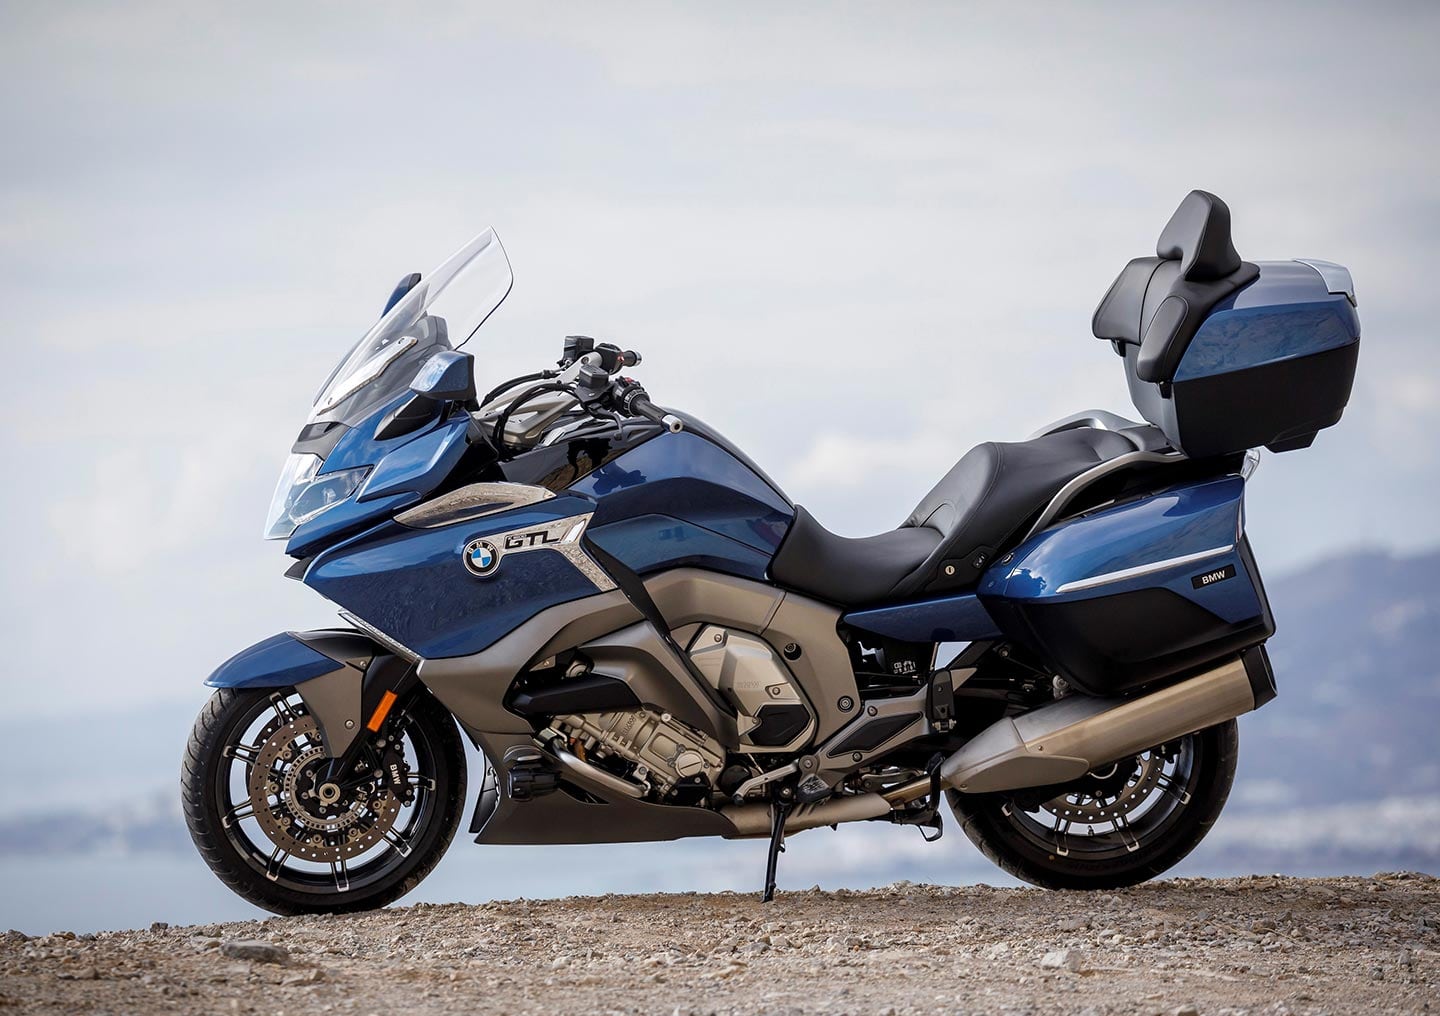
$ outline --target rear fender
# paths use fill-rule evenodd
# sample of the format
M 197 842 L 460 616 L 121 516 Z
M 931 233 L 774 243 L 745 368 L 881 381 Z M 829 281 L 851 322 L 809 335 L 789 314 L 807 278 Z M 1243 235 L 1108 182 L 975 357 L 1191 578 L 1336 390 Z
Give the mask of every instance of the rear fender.
M 316 722 L 327 753 L 334 758 L 345 754 L 365 726 L 361 719 L 368 716 L 378 727 L 377 710 L 387 710 L 395 698 L 386 699 L 387 693 L 398 693 L 401 685 L 413 679 L 414 666 L 388 653 L 365 634 L 350 630 L 322 630 L 302 633 L 281 633 L 251 646 L 217 668 L 205 682 L 210 687 L 243 689 L 295 687 Z

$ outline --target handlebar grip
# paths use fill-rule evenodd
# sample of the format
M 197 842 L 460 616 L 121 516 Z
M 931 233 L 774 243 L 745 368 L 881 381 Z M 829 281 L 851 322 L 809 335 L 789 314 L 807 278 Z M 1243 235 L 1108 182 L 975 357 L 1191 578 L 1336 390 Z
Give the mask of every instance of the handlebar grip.
M 643 396 L 638 396 L 629 401 L 628 410 L 634 414 L 649 420 L 664 427 L 671 433 L 680 433 L 684 428 L 683 421 L 671 414 L 665 413 L 651 403 L 649 399 Z

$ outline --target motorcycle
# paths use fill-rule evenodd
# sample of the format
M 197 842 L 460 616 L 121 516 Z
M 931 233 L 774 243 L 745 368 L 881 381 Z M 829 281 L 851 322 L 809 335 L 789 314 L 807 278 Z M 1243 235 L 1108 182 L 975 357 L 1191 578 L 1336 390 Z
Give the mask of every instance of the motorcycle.
M 467 805 L 464 733 L 486 760 L 468 830 L 479 844 L 615 843 L 712 836 L 769 840 L 764 899 L 771 899 L 786 835 L 860 820 L 913 826 L 938 839 L 947 806 L 968 838 L 1002 869 L 1041 887 L 1095 889 L 1132 885 L 1168 870 L 1199 843 L 1222 810 L 1236 771 L 1238 718 L 1277 693 L 1265 644 L 1276 629 L 1244 525 L 1243 492 L 1262 449 L 1300 450 L 1342 417 L 1357 365 L 1359 324 L 1349 271 L 1324 260 L 1244 262 L 1232 244 L 1229 207 L 1211 193 L 1192 191 L 1166 225 L 1153 256 L 1131 260 L 1098 305 L 1092 331 L 1120 356 L 1140 422 L 1097 410 L 1058 420 L 1025 441 L 984 443 L 966 453 L 895 530 L 856 540 L 831 533 L 720 432 L 678 409 L 658 406 L 628 373 L 642 358 L 615 344 L 569 335 L 556 366 L 502 382 L 481 396 L 470 341 L 511 290 L 511 266 L 493 230 L 483 232 L 428 276 L 403 277 L 377 321 L 323 384 L 281 474 L 265 529 L 294 561 L 286 573 L 340 606 L 343 627 L 274 635 L 219 666 L 183 758 L 182 804 L 195 845 L 217 875 L 240 896 L 279 914 L 382 907 L 416 887 L 446 851 Z

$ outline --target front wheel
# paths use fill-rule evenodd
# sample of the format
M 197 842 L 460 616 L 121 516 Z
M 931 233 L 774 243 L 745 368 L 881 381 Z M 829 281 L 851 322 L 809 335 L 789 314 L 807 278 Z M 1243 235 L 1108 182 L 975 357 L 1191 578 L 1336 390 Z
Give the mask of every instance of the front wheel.
M 379 908 L 409 892 L 435 867 L 453 837 L 462 812 L 465 787 L 465 753 L 452 716 L 426 691 L 420 688 L 394 707 L 379 732 L 363 734 L 367 739 L 352 768 L 344 774 L 331 774 L 316 722 L 293 687 L 276 689 L 219 690 L 197 719 L 182 762 L 182 808 L 194 842 L 212 871 L 236 893 L 273 913 L 346 912 Z
M 1221 812 L 1233 782 L 1238 752 L 1238 729 L 1234 719 L 1093 771 L 1073 783 L 1041 790 L 1025 790 L 970 796 L 951 791 L 949 801 L 966 835 L 998 866 L 1023 880 L 1042 887 L 1062 889 L 1111 889 L 1138 884 L 1166 871 L 1187 855 L 1206 835 Z

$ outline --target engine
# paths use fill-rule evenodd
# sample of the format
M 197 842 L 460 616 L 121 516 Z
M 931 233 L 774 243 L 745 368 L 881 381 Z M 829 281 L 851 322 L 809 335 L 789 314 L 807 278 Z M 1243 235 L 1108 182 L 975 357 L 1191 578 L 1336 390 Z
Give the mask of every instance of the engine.
M 594 764 L 609 758 L 618 758 L 629 766 L 628 779 L 651 788 L 661 797 L 667 796 L 681 781 L 690 781 L 691 785 L 714 786 L 724 765 L 724 749 L 710 737 L 672 719 L 669 715 L 645 709 L 557 716 L 552 725 L 582 760 Z
M 705 625 L 692 639 L 688 653 L 695 666 L 736 711 L 741 743 L 744 748 L 753 753 L 793 751 L 802 746 L 814 729 L 814 717 L 784 663 L 771 646 L 758 636 L 716 625 Z
M 752 758 L 751 765 L 732 764 L 728 772 L 726 749 L 712 737 L 653 707 L 555 715 L 538 740 L 563 748 L 581 762 L 596 767 L 656 799 L 671 797 L 677 789 L 730 790 L 730 783 L 758 773 L 752 757 L 760 753 L 792 752 L 803 746 L 814 731 L 815 717 L 779 654 L 759 636 L 715 625 L 700 626 L 689 643 L 688 655 L 699 672 L 735 711 L 741 751 Z

